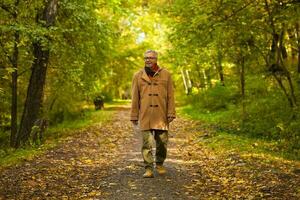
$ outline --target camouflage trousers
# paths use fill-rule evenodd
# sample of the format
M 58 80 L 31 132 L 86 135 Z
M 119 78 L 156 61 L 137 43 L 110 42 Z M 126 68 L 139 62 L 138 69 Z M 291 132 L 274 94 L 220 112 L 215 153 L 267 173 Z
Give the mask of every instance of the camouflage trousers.
M 149 130 L 145 131 L 141 131 L 143 140 L 142 150 L 142 154 L 145 166 L 145 168 L 153 168 L 154 160 L 152 152 L 152 149 L 154 142 L 153 140 L 155 140 L 156 148 L 155 159 L 156 165 L 162 165 L 165 159 L 166 159 L 167 151 L 168 135 L 168 131 L 164 130 Z

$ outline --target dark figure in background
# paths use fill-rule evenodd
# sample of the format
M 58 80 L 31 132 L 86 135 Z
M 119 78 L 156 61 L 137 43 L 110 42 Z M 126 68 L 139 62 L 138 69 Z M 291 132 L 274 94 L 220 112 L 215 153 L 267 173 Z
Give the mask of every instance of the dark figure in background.
M 104 100 L 101 96 L 97 96 L 96 98 L 95 96 L 94 102 L 95 108 L 96 110 L 100 110 L 104 108 Z

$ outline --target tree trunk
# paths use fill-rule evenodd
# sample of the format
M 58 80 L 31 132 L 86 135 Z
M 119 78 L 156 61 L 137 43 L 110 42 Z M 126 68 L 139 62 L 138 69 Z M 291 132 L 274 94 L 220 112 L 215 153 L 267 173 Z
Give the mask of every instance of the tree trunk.
M 298 55 L 297 64 L 298 80 L 297 80 L 299 88 L 300 88 L 300 23 L 298 23 L 300 22 L 296 23 L 295 27 L 297 39 L 297 45 L 298 53 L 297 51 Z
M 275 74 L 273 74 L 273 75 L 278 83 L 280 87 L 284 93 L 289 103 L 291 108 L 295 107 L 294 106 L 293 101 L 287 91 L 283 84 L 283 83 L 280 76 L 278 76 Z
M 218 49 L 218 54 L 217 58 L 218 56 L 217 62 L 218 60 L 217 67 L 218 71 L 220 80 L 222 86 L 225 86 L 224 77 L 222 62 L 222 53 L 220 49 Z
M 189 70 L 185 70 L 187 79 L 188 87 L 188 88 L 192 88 L 193 87 L 192 84 L 189 73 Z
M 198 89 L 202 89 L 205 88 L 205 81 L 203 76 L 203 72 L 202 74 L 200 68 L 199 64 L 196 64 L 196 68 L 197 78 L 198 79 L 197 84 L 196 83 Z
M 11 122 L 10 127 L 11 125 L 10 145 L 12 147 L 14 147 L 16 143 L 17 129 L 18 131 L 17 122 L 17 93 L 18 67 L 19 51 L 18 46 L 20 39 L 20 35 L 18 30 L 17 29 L 14 33 L 14 44 L 12 56 L 11 58 L 7 55 L 10 59 L 9 59 L 13 68 L 13 71 L 11 75 Z M 18 10 L 19 0 L 15 0 L 14 5 L 14 7 L 10 8 L 7 10 L 11 15 L 15 23 L 17 22 L 18 14 Z
M 241 66 L 240 75 L 241 93 L 242 97 L 242 119 L 245 120 L 246 116 L 246 110 L 245 93 L 245 58 L 246 57 L 242 56 L 240 62 Z
M 298 81 L 298 86 L 300 89 L 300 45 L 298 45 L 298 71 L 297 69 L 298 74 L 298 78 L 297 83 Z
M 294 89 L 290 73 L 284 63 L 285 55 L 286 54 L 284 49 L 285 49 L 283 42 L 284 32 L 284 28 L 282 28 L 280 35 L 278 34 L 277 33 L 275 26 L 274 19 L 271 13 L 268 1 L 266 0 L 265 1 L 265 8 L 268 14 L 269 18 L 270 27 L 272 30 L 272 43 L 268 64 L 269 69 L 272 73 L 272 74 L 277 81 L 280 87 L 283 91 L 287 98 L 291 107 L 291 108 L 295 108 L 297 105 L 296 98 L 294 93 Z M 286 88 L 285 88 L 282 80 L 281 77 L 286 77 L 289 85 L 290 91 L 290 95 L 288 92 Z M 285 27 L 283 23 L 281 27 Z
M 185 89 L 185 93 L 188 94 L 188 87 L 185 75 L 184 70 L 185 69 L 181 69 L 181 73 L 184 85 Z
M 18 72 L 18 57 L 19 53 L 18 49 L 19 37 L 20 36 L 18 31 L 14 33 L 15 39 L 12 61 L 12 62 L 14 70 L 12 73 L 12 86 L 11 84 L 12 90 L 11 109 L 11 127 L 10 146 L 12 147 L 16 146 L 16 139 L 18 127 L 17 126 L 17 94 L 18 86 L 17 88 Z
M 300 78 L 300 45 L 299 43 L 298 46 L 298 65 L 297 63 L 298 67 L 296 68 L 299 70 L 297 70 L 299 78 Z M 300 43 L 300 41 L 298 42 Z M 299 81 L 300 81 L 300 80 L 299 79 Z
M 26 143 L 29 139 L 32 128 L 34 124 L 38 119 L 41 113 L 43 94 L 46 77 L 47 68 L 49 59 L 50 49 L 42 45 L 42 41 L 40 40 L 33 43 L 33 50 L 34 60 L 31 68 L 32 70 L 29 84 L 28 86 L 26 99 L 22 117 L 20 127 L 17 138 L 17 142 L 16 147 Z M 37 16 L 37 20 L 40 25 L 44 27 L 48 28 L 53 25 L 55 21 L 55 17 L 57 13 L 57 8 L 58 0 L 48 0 L 42 13 L 41 16 Z
M 206 84 L 210 89 L 212 87 L 212 83 L 211 78 L 210 69 L 205 69 L 204 72 L 206 83 Z
M 185 70 L 187 82 L 188 90 L 188 94 L 191 94 L 192 90 L 192 86 L 193 88 L 192 83 L 190 78 L 189 71 L 187 70 Z
M 284 70 L 285 73 L 283 74 L 286 76 L 289 85 L 291 98 L 293 102 L 293 107 L 297 106 L 297 100 L 295 94 L 293 83 L 291 78 L 291 74 L 288 70 L 288 69 L 285 64 L 284 60 L 288 59 L 287 58 L 286 54 L 287 55 L 285 46 L 283 42 L 284 34 L 284 28 L 281 32 L 279 40 L 278 54 L 278 63 L 280 63 L 280 65 Z

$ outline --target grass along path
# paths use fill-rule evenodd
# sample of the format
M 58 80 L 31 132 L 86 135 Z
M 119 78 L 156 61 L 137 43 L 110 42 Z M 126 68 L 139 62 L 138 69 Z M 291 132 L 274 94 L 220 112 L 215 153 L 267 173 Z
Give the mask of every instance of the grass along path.
M 26 161 L 15 167 L 4 168 L 0 172 L 0 199 L 120 199 L 124 200 L 139 199 L 300 199 L 299 190 L 300 181 L 299 162 L 283 160 L 271 160 L 267 163 L 262 157 L 248 156 L 241 156 L 238 152 L 232 151 L 224 152 L 214 151 L 207 147 L 205 143 L 199 140 L 199 132 L 210 131 L 204 128 L 200 122 L 177 118 L 171 126 L 169 149 L 166 165 L 168 172 L 165 176 L 156 175 L 154 179 L 143 179 L 142 175 L 144 171 L 140 151 L 140 138 L 138 134 L 133 132 L 129 119 L 129 108 L 122 108 L 106 123 L 91 126 L 69 138 L 61 144 L 42 155 L 30 161 Z
M 113 115 L 116 110 L 113 108 L 117 107 L 122 108 L 122 106 L 129 104 L 127 100 L 114 100 L 113 102 L 105 103 L 105 110 L 94 111 L 94 106 L 82 106 L 85 108 L 81 108 L 81 112 L 74 115 L 73 119 L 67 119 L 61 123 L 51 126 L 47 130 L 43 137 L 44 142 L 40 146 L 36 145 L 30 146 L 29 145 L 24 148 L 14 149 L 9 146 L 9 141 L 10 133 L 0 133 L 0 141 L 2 142 L 0 146 L 0 167 L 6 167 L 11 165 L 15 165 L 25 160 L 30 160 L 37 156 L 41 155 L 49 149 L 53 148 L 62 142 L 75 134 L 85 131 L 84 129 L 93 125 L 96 124 L 99 126 L 104 123 L 111 119 Z

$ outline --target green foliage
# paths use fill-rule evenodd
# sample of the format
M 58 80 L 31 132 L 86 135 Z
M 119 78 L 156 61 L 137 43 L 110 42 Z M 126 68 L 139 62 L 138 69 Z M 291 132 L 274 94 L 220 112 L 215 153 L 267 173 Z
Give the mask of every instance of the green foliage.
M 221 84 L 217 84 L 215 87 L 205 90 L 201 91 L 200 90 L 198 94 L 194 94 L 186 101 L 191 104 L 200 109 L 205 110 L 208 112 L 211 112 L 216 111 L 222 109 L 226 109 L 237 102 L 239 97 L 234 89 L 231 89 L 227 87 L 222 86 Z
M 214 1 L 210 2 L 191 0 L 193 1 L 174 0 L 165 11 L 169 17 L 170 34 L 169 38 L 174 48 L 170 53 L 170 57 L 175 57 L 174 66 L 178 65 L 180 69 L 186 69 L 191 71 L 191 79 L 194 87 L 199 92 L 180 99 L 184 99 L 192 107 L 186 107 L 184 111 L 194 117 L 216 125 L 221 129 L 233 133 L 271 140 L 278 140 L 277 147 L 290 151 L 299 151 L 299 130 L 295 127 L 300 126 L 297 106 L 291 107 L 289 99 L 294 93 L 299 102 L 299 88 L 294 87 L 297 82 L 296 74 L 298 74 L 294 53 L 294 59 L 289 46 L 299 46 L 293 35 L 299 35 L 297 28 L 299 19 L 299 7 L 296 2 L 286 1 L 234 1 Z M 276 74 L 269 66 L 275 62 L 270 49 L 273 44 L 274 36 L 278 36 L 283 35 L 280 48 L 286 48 L 286 57 L 282 57 L 281 67 L 286 74 Z M 218 85 L 223 74 L 225 87 Z M 292 80 L 288 81 L 288 74 L 292 75 Z
M 298 114 L 287 105 L 286 99 L 275 91 L 271 91 L 271 96 L 266 90 L 264 96 L 259 98 L 253 94 L 252 99 L 247 101 L 245 117 L 240 111 L 240 103 L 236 105 L 230 103 L 230 97 L 226 102 L 230 104 L 225 103 L 221 104 L 218 100 L 212 98 L 208 99 L 214 103 L 210 104 L 206 104 L 207 99 L 198 97 L 197 96 L 197 101 L 190 102 L 191 106 L 184 107 L 179 113 L 182 113 L 211 125 L 215 126 L 217 130 L 224 131 L 228 134 L 238 135 L 257 139 L 261 138 L 274 143 L 273 148 L 274 151 L 285 152 L 296 155 L 300 153 L 299 137 L 300 137 Z M 212 88 L 213 92 L 207 92 L 207 94 L 211 95 L 215 94 Z M 223 98 L 224 93 L 222 96 L 213 96 L 216 98 Z M 237 136 L 228 136 L 232 138 Z M 233 98 L 234 102 L 237 99 Z M 223 105 L 218 107 L 216 105 Z M 196 98 L 193 97 L 194 101 Z
M 234 107 L 230 107 L 230 109 L 225 109 L 219 110 L 212 112 L 206 110 L 198 106 L 196 105 L 198 104 L 193 104 L 193 106 L 190 105 L 178 108 L 178 113 L 188 118 L 189 118 L 205 122 L 208 126 L 212 125 L 216 125 L 221 129 L 228 126 L 228 124 L 236 124 L 234 116 L 235 116 L 239 113 L 237 113 L 235 108 Z
M 227 109 L 221 109 L 210 112 L 198 106 L 186 106 L 178 109 L 178 114 L 195 120 L 199 120 L 203 129 L 212 132 L 206 140 L 202 140 L 209 146 L 218 151 L 237 151 L 243 154 L 259 153 L 272 155 L 272 156 L 300 160 L 299 129 L 299 124 L 298 120 L 289 121 L 285 119 L 291 119 L 291 111 L 287 106 L 287 110 L 278 113 L 275 109 L 285 105 L 285 102 L 278 103 L 272 99 L 265 99 L 250 105 L 251 108 L 246 120 L 243 121 L 238 106 L 231 106 Z M 272 100 L 275 105 L 265 106 L 272 103 Z M 202 135 L 199 135 L 201 140 Z
M 36 19 L 39 12 L 44 6 L 45 1 L 36 1 L 29 4 L 22 2 L 15 6 L 12 1 L 5 1 L 0 4 L 10 8 L 9 12 L 1 8 L 0 16 L 1 18 L 0 29 L 1 34 L 0 39 L 1 48 L 0 53 L 0 81 L 1 85 L 0 92 L 1 103 L 0 104 L 1 116 L 0 123 L 7 123 L 3 116 L 9 116 L 10 112 L 10 98 L 11 92 L 10 88 L 11 74 L 15 69 L 11 67 L 15 40 L 14 34 L 19 32 L 18 53 L 18 89 L 19 115 L 23 108 L 22 104 L 26 96 L 27 86 L 29 81 L 30 67 L 33 61 L 32 49 L 31 46 L 34 41 L 41 41 L 44 48 L 50 48 L 50 61 L 48 65 L 48 70 L 44 97 L 45 101 L 43 107 L 44 117 L 50 118 L 53 123 L 61 122 L 65 119 L 73 119 L 72 112 L 77 117 L 78 109 L 83 102 L 92 102 L 94 95 L 100 93 L 106 96 L 106 100 L 111 100 L 115 97 L 120 97 L 130 86 L 131 76 L 135 68 L 128 69 L 135 65 L 133 58 L 140 54 L 140 50 L 136 51 L 135 40 L 136 35 L 129 31 L 131 24 L 124 24 L 123 21 L 127 20 L 128 9 L 133 9 L 134 2 L 113 1 L 94 1 L 84 0 L 66 1 L 59 1 L 58 14 L 55 20 L 55 25 L 48 29 L 41 26 L 44 22 L 37 23 Z M 121 30 L 128 31 L 127 35 L 123 35 Z M 13 12 L 17 13 L 16 18 L 11 17 Z M 128 48 L 129 41 L 133 44 Z
M 292 111 L 286 103 L 284 98 L 279 99 L 274 95 L 276 97 L 270 98 L 271 97 L 257 99 L 253 102 L 249 103 L 247 106 L 247 118 L 241 122 L 241 131 L 245 133 L 263 137 L 271 139 L 280 139 L 281 135 L 281 129 L 283 124 L 287 124 L 290 119 L 291 119 Z
M 110 1 L 106 0 L 92 1 L 87 0 L 59 1 L 59 10 L 55 25 L 48 29 L 42 26 L 43 22 L 36 22 L 37 16 L 44 6 L 44 1 L 39 0 L 30 3 L 23 1 L 16 5 L 11 1 L 5 1 L 1 4 L 9 6 L 11 13 L 1 8 L 0 17 L 0 85 L 0 126 L 8 126 L 10 118 L 11 91 L 10 87 L 11 75 L 15 70 L 12 60 L 16 41 L 18 49 L 18 116 L 22 112 L 33 59 L 32 46 L 33 41 L 41 41 L 44 48 L 50 49 L 50 58 L 44 95 L 43 117 L 50 119 L 51 125 L 62 124 L 66 121 L 79 119 L 87 114 L 82 104 L 92 104 L 94 97 L 101 94 L 107 102 L 117 98 L 129 98 L 132 74 L 143 66 L 143 54 L 146 49 L 156 49 L 159 53 L 159 65 L 171 71 L 176 87 L 176 95 L 179 104 L 189 104 L 193 107 L 187 106 L 185 111 L 197 118 L 218 123 L 218 126 L 236 133 L 279 140 L 284 148 L 297 149 L 299 145 L 297 142 L 299 137 L 297 109 L 291 110 L 286 98 L 293 93 L 291 85 L 282 73 L 276 77 L 270 70 L 272 40 L 275 35 L 283 34 L 282 44 L 286 49 L 288 56 L 283 62 L 292 78 L 291 82 L 295 85 L 298 71 L 292 53 L 299 46 L 297 24 L 299 25 L 299 6 L 293 1 L 213 1 L 183 0 L 165 1 L 118 0 Z M 181 75 L 181 70 L 189 71 L 193 90 L 191 95 L 184 97 L 184 88 Z M 299 102 L 299 88 L 294 87 L 295 95 Z M 225 87 L 221 84 L 223 74 Z M 19 42 L 14 36 L 19 33 Z
M 282 158 L 294 160 L 300 160 L 300 152 L 293 151 L 289 151 L 284 148 L 283 150 L 279 150 L 280 146 L 276 140 L 265 140 L 261 138 L 255 138 L 246 136 L 248 135 L 234 134 L 224 131 L 220 131 L 213 135 L 215 136 L 210 137 L 202 141 L 207 145 L 214 150 L 220 152 L 220 151 L 225 153 L 230 152 L 239 152 L 239 154 L 243 156 L 256 155 L 262 155 L 263 157 L 267 157 L 272 160 L 278 160 L 278 158 Z
M 80 131 L 90 126 L 100 123 L 104 123 L 111 119 L 112 116 L 115 111 L 111 110 L 105 111 L 95 111 L 90 109 L 84 110 L 84 117 L 82 114 L 78 114 L 78 116 L 72 115 L 75 118 L 66 120 L 62 123 L 52 126 L 45 132 L 43 140 L 47 142 L 41 144 L 37 144 L 32 142 L 29 145 L 19 149 L 14 149 L 9 147 L 9 132 L 0 132 L 0 166 L 5 166 L 14 165 L 24 160 L 24 159 L 29 160 L 43 153 L 50 148 L 53 148 L 69 136 L 76 134 Z
M 281 148 L 284 149 L 286 149 L 290 151 L 296 153 L 294 154 L 298 153 L 299 156 L 300 154 L 300 129 L 299 122 L 295 120 L 286 125 L 285 127 L 279 127 L 281 128 L 281 132 L 280 132 L 282 140 L 281 144 Z M 298 115 L 298 119 L 299 117 L 299 112 Z
M 6 111 L 8 111 L 10 107 L 10 101 L 11 99 L 9 95 L 8 96 L 9 92 L 0 88 L 0 131 L 3 130 L 4 130 L 9 127 L 10 127 L 10 113 Z M 3 85 L 4 86 L 6 86 L 5 82 Z M 2 85 L 1 86 L 2 88 Z

